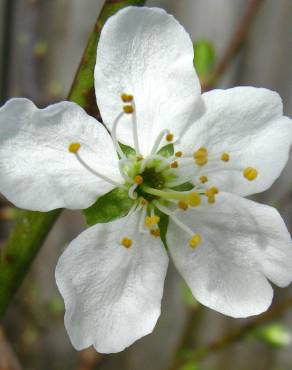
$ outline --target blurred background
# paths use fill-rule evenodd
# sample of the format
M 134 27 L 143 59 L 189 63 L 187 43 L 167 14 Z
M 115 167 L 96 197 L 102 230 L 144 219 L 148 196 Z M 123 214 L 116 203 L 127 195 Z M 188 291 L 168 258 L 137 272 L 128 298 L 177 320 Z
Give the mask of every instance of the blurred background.
M 252 320 L 234 320 L 198 305 L 192 300 L 181 279 L 172 265 L 168 273 L 162 308 L 162 314 L 154 333 L 142 339 L 120 354 L 101 356 L 91 349 L 78 353 L 72 347 L 63 327 L 63 303 L 57 291 L 54 276 L 56 261 L 68 242 L 74 238 L 85 226 L 81 213 L 64 211 L 46 241 L 0 327 L 0 370 L 150 370 L 292 370 L 292 307 L 282 310 L 267 323 L 255 329 Z M 40 107 L 65 99 L 68 92 L 88 38 L 102 5 L 103 0 L 0 0 L 0 98 L 2 103 L 12 96 L 24 96 L 30 98 Z M 249 30 L 248 36 L 238 55 L 232 60 L 218 85 L 224 88 L 240 85 L 249 85 L 268 88 L 276 91 L 283 97 L 285 114 L 292 115 L 292 0 L 264 0 Z M 214 45 L 217 61 L 224 54 L 249 4 L 248 0 L 151 0 L 145 5 L 162 7 L 175 16 L 191 34 L 193 40 L 206 39 Z M 256 200 L 276 206 L 280 211 L 292 233 L 292 160 L 280 178 L 269 191 L 258 196 Z M 0 198 L 0 249 L 13 225 L 15 212 L 4 198 Z M 208 349 L 200 361 L 187 361 L 182 365 L 174 360 L 179 348 L 190 354 L 202 347 Z M 277 307 L 292 296 L 292 287 L 277 292 L 273 304 Z

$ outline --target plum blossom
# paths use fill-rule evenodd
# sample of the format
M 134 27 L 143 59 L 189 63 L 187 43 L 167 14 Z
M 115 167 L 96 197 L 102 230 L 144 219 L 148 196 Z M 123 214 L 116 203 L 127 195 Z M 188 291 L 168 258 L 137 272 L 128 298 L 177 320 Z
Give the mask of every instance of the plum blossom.
M 59 260 L 56 270 L 56 282 L 65 302 L 65 325 L 73 345 L 78 351 L 92 345 L 98 352 L 107 353 L 121 351 L 138 339 L 152 332 L 159 316 L 164 282 L 170 256 L 197 300 L 204 305 L 231 317 L 246 317 L 266 311 L 274 297 L 271 282 L 283 288 L 292 281 L 292 242 L 288 231 L 277 209 L 248 200 L 243 197 L 268 189 L 280 174 L 287 161 L 292 140 L 292 122 L 284 116 L 281 99 L 278 94 L 267 89 L 243 87 L 201 93 L 199 81 L 193 67 L 193 46 L 190 37 L 176 20 L 161 9 L 128 7 L 109 19 L 102 31 L 98 47 L 95 71 L 96 98 L 105 126 L 88 115 L 76 104 L 65 101 L 40 110 L 28 99 L 11 99 L 0 111 L 0 191 L 18 207 L 45 212 L 57 208 L 84 209 L 95 203 L 98 198 L 116 188 L 125 190 L 133 205 L 127 215 L 110 222 L 90 227 L 71 242 Z M 166 235 L 162 235 L 162 215 L 169 220 Z M 175 150 L 167 156 L 163 151 L 167 145 Z M 132 154 L 126 154 L 123 145 L 133 148 Z

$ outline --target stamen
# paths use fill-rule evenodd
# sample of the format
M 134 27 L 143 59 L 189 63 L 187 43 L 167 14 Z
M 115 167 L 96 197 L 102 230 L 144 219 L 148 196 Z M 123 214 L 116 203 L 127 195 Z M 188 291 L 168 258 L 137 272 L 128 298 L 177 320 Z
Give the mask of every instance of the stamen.
M 210 204 L 214 204 L 216 200 L 215 197 L 216 193 L 217 195 L 219 191 L 217 187 L 212 187 L 208 189 L 205 192 L 205 194 L 208 198 L 208 203 Z
M 124 189 L 124 185 L 116 182 L 113 180 L 96 171 L 93 169 L 86 163 L 84 161 L 80 156 L 78 152 L 72 152 L 81 165 L 89 172 L 95 176 L 107 182 L 116 187 L 123 187 Z
M 117 128 L 117 126 L 120 121 L 120 120 L 124 114 L 124 112 L 121 112 L 114 121 L 112 128 L 111 134 L 114 145 L 116 149 L 116 150 L 122 159 L 126 159 L 126 157 L 119 144 L 117 137 L 117 132 L 116 134 Z
M 137 193 L 135 193 L 135 191 L 138 186 L 138 184 L 134 183 L 136 184 L 134 184 L 129 188 L 128 192 L 129 198 L 133 199 L 137 199 Z
M 248 167 L 243 170 L 243 175 L 247 180 L 252 181 L 256 179 L 258 175 L 258 171 L 254 168 L 252 167 Z
M 150 230 L 150 234 L 155 237 L 160 237 L 161 233 L 160 234 L 160 229 L 157 228 L 157 229 Z
M 159 223 L 160 219 L 160 217 L 156 215 L 152 216 L 146 216 L 145 219 L 145 226 L 150 229 L 151 229 Z
M 123 167 L 125 163 L 129 162 L 129 159 L 125 158 L 126 159 L 122 159 L 118 161 L 119 170 L 121 174 L 124 178 L 126 182 L 131 183 L 133 182 L 133 179 L 128 176 L 125 172 Z
M 132 240 L 127 237 L 123 237 L 121 241 L 121 245 L 128 249 L 129 248 L 131 247 L 133 243 Z
M 141 197 L 140 199 L 140 203 L 142 206 L 143 207 L 149 204 L 149 200 L 148 202 L 145 198 Z
M 201 243 L 202 239 L 200 235 L 201 234 L 194 234 L 190 240 L 189 239 L 189 243 L 190 247 L 194 249 Z
M 133 101 L 133 95 L 128 94 L 124 93 L 122 95 L 121 93 L 121 98 L 124 103 L 131 102 Z
M 227 162 L 230 160 L 230 155 L 229 154 L 225 152 L 225 153 L 222 154 L 221 159 L 222 161 Z
M 166 130 L 162 130 L 155 141 L 150 154 L 152 155 L 156 153 L 157 152 L 159 147 L 161 143 L 161 142 L 165 136 L 165 135 L 169 133 L 169 130 L 165 129 Z
M 183 152 L 181 151 L 177 151 L 175 154 L 176 158 L 177 156 L 178 158 L 183 156 Z
M 69 152 L 75 154 L 78 152 L 81 146 L 81 144 L 77 142 L 73 143 L 71 143 L 68 148 Z
M 200 182 L 204 184 L 204 183 L 208 182 L 208 177 L 206 176 L 201 176 L 200 178 Z
M 173 141 L 174 135 L 172 133 L 168 133 L 166 136 L 166 141 L 171 142 Z
M 139 148 L 138 130 L 137 125 L 136 108 L 134 98 L 132 103 L 133 109 L 132 119 L 133 129 L 133 134 L 134 146 L 137 156 L 141 156 L 140 147 Z
M 202 166 L 208 163 L 208 152 L 206 148 L 204 147 L 200 147 L 195 153 L 194 151 L 193 157 L 197 165 Z
M 199 193 L 197 192 L 192 192 L 187 195 L 186 201 L 190 206 L 195 207 L 199 206 L 201 203 L 201 197 Z
M 188 208 L 188 204 L 184 201 L 180 200 L 177 205 L 178 205 L 178 207 L 182 210 L 186 211 Z
M 124 108 L 123 109 L 124 113 L 128 114 L 132 114 L 134 111 L 134 109 L 132 105 L 126 105 L 122 107 Z
M 143 181 L 144 181 L 142 176 L 140 175 L 136 175 L 138 176 L 135 176 L 134 180 L 135 184 L 139 185 L 143 183 Z
M 179 162 L 175 161 L 171 163 L 170 166 L 172 168 L 178 168 L 178 163 Z
M 143 207 L 142 210 L 141 215 L 140 213 L 139 226 L 139 232 L 142 233 L 146 233 L 149 232 L 144 229 L 144 222 L 147 210 L 147 207 Z

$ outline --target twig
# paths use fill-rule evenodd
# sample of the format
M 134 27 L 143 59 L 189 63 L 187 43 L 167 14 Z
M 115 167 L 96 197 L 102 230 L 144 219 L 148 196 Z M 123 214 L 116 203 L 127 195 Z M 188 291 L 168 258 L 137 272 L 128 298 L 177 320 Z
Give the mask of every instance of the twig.
M 279 316 L 292 307 L 292 297 L 283 302 L 279 304 L 275 305 L 268 311 L 238 328 L 210 343 L 202 346 L 193 351 L 192 353 L 188 352 L 187 356 L 178 358 L 175 364 L 171 368 L 171 370 L 175 370 L 180 368 L 182 366 L 187 362 L 191 361 L 195 362 L 201 361 L 211 354 L 213 354 L 220 350 L 225 348 L 241 340 L 250 332 L 256 328 L 274 319 Z
M 97 353 L 93 348 L 90 348 L 80 352 L 79 357 L 79 363 L 77 369 L 78 370 L 95 370 L 97 367 L 101 362 L 103 358 L 103 356 L 102 355 Z
M 202 91 L 207 91 L 216 85 L 218 81 L 224 73 L 231 62 L 237 54 L 241 48 L 245 40 L 252 22 L 254 19 L 260 6 L 265 0 L 250 0 L 249 4 L 245 13 L 235 32 L 233 37 L 230 42 L 225 53 L 222 58 L 219 62 L 214 68 L 207 80 L 202 81 Z
M 4 331 L 2 327 L 0 327 L 0 370 L 21 370 L 21 367 L 18 360 L 5 336 Z

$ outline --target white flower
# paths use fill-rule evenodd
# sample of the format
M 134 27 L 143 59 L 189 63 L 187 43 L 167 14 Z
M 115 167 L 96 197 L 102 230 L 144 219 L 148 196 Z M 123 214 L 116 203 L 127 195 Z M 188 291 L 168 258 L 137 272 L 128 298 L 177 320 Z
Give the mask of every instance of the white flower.
M 235 317 L 244 317 L 261 313 L 269 307 L 273 294 L 270 281 L 284 288 L 292 279 L 292 248 L 290 236 L 281 217 L 275 209 L 240 197 L 266 190 L 275 181 L 286 163 L 292 138 L 291 120 L 283 116 L 281 98 L 270 90 L 245 87 L 213 91 L 201 95 L 199 82 L 193 68 L 193 48 L 191 40 L 180 24 L 171 16 L 159 9 L 128 7 L 112 17 L 103 28 L 97 52 L 95 78 L 97 102 L 110 135 L 104 127 L 75 104 L 63 101 L 40 111 L 27 99 L 12 99 L 0 110 L 0 191 L 18 207 L 42 211 L 63 207 L 77 209 L 89 207 L 100 196 L 117 187 L 125 188 L 134 204 L 128 216 L 106 224 L 98 224 L 89 228 L 73 241 L 60 258 L 56 271 L 57 283 L 66 305 L 65 324 L 74 347 L 80 349 L 93 345 L 100 353 L 118 352 L 152 331 L 160 314 L 160 305 L 169 257 L 160 238 L 161 214 L 170 216 L 166 240 L 171 257 L 199 302 L 220 312 Z M 172 142 L 176 153 L 165 158 L 158 150 Z M 126 157 L 121 148 L 119 142 L 135 148 L 136 154 Z M 182 191 L 181 184 L 189 189 Z

